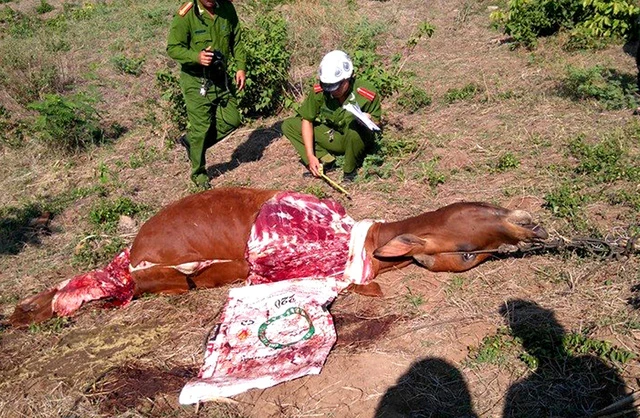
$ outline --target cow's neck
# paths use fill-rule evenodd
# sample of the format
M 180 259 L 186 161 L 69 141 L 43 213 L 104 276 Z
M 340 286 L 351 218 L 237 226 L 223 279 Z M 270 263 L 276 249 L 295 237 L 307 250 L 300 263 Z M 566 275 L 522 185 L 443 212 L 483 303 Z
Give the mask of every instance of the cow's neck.
M 393 238 L 401 234 L 410 233 L 420 235 L 422 231 L 430 230 L 437 225 L 437 221 L 434 216 L 434 212 L 428 212 L 423 214 L 403 220 L 394 222 L 376 222 L 369 230 L 365 243 L 366 250 L 371 256 L 373 260 L 374 271 L 377 274 L 396 268 L 404 267 L 413 261 L 410 257 L 397 259 L 390 261 L 384 260 L 379 260 L 373 257 L 373 253 L 376 249 L 385 244 Z

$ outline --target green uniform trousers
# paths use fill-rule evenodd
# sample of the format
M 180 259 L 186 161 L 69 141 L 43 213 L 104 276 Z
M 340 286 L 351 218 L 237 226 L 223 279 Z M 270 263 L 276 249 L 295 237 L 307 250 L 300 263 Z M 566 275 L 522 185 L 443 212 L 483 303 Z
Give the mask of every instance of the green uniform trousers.
M 352 173 L 357 167 L 360 160 L 364 156 L 367 146 L 373 143 L 373 136 L 369 133 L 363 131 L 367 128 L 356 129 L 357 123 L 354 121 L 343 133 L 334 130 L 327 125 L 314 123 L 314 145 L 316 157 L 321 160 L 330 153 L 336 155 L 344 155 L 344 160 L 343 171 L 346 173 Z M 285 120 L 282 125 L 282 130 L 284 135 L 292 144 L 305 164 L 309 163 L 303 141 L 302 136 L 302 119 L 299 117 L 292 117 Z
M 189 145 L 189 158 L 191 162 L 191 179 L 198 185 L 208 184 L 205 155 L 207 149 L 227 136 L 240 125 L 241 119 L 235 95 L 225 90 L 223 86 L 211 85 L 205 97 L 200 94 L 201 79 L 182 72 L 180 82 L 186 105 L 189 124 L 187 131 L 187 141 Z

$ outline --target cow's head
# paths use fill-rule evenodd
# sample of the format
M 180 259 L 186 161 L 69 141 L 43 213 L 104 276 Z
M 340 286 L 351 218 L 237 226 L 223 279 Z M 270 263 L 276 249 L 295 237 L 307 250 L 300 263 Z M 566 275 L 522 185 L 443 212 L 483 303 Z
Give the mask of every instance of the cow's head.
M 548 234 L 542 227 L 534 223 L 530 214 L 521 210 L 510 210 L 485 203 L 456 203 L 432 212 L 428 212 L 413 218 L 390 224 L 387 228 L 397 228 L 397 234 L 387 242 L 374 251 L 374 256 L 381 260 L 413 258 L 416 262 L 432 271 L 447 271 L 456 272 L 465 271 L 474 267 L 494 254 L 481 252 L 488 250 L 508 250 L 520 242 L 528 242 L 547 238 Z

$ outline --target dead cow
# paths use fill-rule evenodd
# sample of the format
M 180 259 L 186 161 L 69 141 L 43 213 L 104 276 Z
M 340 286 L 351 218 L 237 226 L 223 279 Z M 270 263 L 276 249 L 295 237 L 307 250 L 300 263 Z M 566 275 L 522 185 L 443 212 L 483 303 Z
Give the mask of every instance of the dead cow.
M 497 249 L 501 246 L 547 238 L 545 230 L 534 223 L 527 212 L 507 209 L 484 203 L 457 203 L 397 222 L 367 222 L 362 234 L 360 253 L 353 250 L 353 240 L 359 224 L 349 218 L 338 203 L 298 193 L 240 188 L 212 190 L 188 196 L 164 208 L 142 225 L 130 249 L 122 252 L 106 268 L 78 276 L 20 302 L 9 321 L 15 326 L 21 326 L 53 317 L 71 315 L 84 301 L 111 298 L 117 304 L 126 305 L 134 297 L 147 293 L 179 294 L 195 288 L 211 288 L 247 279 L 250 284 L 308 277 L 346 277 L 351 264 L 359 262 L 367 284 L 351 287 L 362 294 L 381 295 L 380 287 L 369 281 L 378 274 L 394 268 L 406 266 L 414 261 L 432 271 L 462 272 L 473 268 L 492 256 L 478 251 Z

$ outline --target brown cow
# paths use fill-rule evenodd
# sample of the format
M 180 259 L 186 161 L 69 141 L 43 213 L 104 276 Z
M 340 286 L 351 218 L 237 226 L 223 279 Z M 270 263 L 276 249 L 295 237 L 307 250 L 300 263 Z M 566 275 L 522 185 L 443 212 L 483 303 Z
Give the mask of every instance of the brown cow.
M 322 202 L 312 196 L 269 190 L 229 188 L 212 190 L 188 196 L 164 208 L 141 226 L 129 253 L 125 251 L 105 269 L 77 277 L 19 303 L 10 319 L 13 325 L 20 326 L 50 318 L 56 314 L 69 315 L 85 301 L 113 297 L 124 305 L 133 297 L 146 293 L 179 294 L 194 288 L 211 288 L 246 279 L 254 268 L 248 259 L 248 241 L 254 239 L 252 229 L 268 204 L 283 195 L 294 195 L 313 204 Z M 364 237 L 364 252 L 369 256 L 371 277 L 394 268 L 403 267 L 414 261 L 432 271 L 459 272 L 469 270 L 489 258 L 491 254 L 477 252 L 547 238 L 545 230 L 534 223 L 527 212 L 502 208 L 485 203 L 457 203 L 397 222 L 373 222 Z M 310 263 L 305 259 L 299 262 L 306 269 L 311 264 L 344 265 L 344 260 L 333 260 L 333 233 L 340 234 L 341 225 L 333 225 L 334 231 L 320 232 L 328 243 L 321 250 L 324 257 L 320 263 Z M 381 291 L 376 283 L 352 287 L 357 293 L 380 295 Z M 294 257 L 307 257 L 307 248 L 301 242 L 284 237 L 296 253 Z M 345 216 L 343 207 L 328 199 L 321 204 L 330 206 L 330 218 L 337 213 Z M 298 215 L 275 210 L 269 219 L 294 217 Z M 303 229 L 314 229 L 322 222 L 311 216 Z M 68 294 L 76 298 L 70 306 L 63 306 Z M 266 266 L 275 270 L 278 260 L 270 260 Z M 278 233 L 260 232 L 264 236 L 275 237 Z M 290 258 L 285 263 L 295 263 L 298 258 Z

